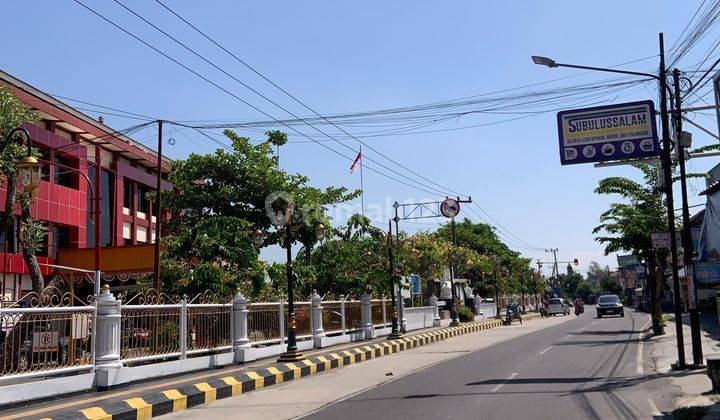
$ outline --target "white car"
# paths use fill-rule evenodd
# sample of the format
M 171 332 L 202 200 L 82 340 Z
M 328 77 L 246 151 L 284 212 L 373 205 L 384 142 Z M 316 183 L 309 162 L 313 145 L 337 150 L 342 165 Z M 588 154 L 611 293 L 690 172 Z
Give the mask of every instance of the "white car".
M 548 301 L 548 308 L 547 312 L 548 316 L 560 314 L 565 315 L 569 315 L 570 313 L 569 305 L 565 303 L 562 298 L 555 298 Z

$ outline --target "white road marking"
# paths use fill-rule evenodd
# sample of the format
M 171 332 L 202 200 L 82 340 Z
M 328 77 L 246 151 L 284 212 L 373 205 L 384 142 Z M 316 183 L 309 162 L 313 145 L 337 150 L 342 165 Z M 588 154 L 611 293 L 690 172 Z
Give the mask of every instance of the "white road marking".
M 597 321 L 594 321 L 590 323 L 593 325 L 597 324 Z
M 514 378 L 514 377 L 518 375 L 518 373 L 512 373 L 508 379 L 499 384 L 494 388 L 492 390 L 493 393 L 497 391 L 510 380 Z
M 658 408 L 657 407 L 653 399 L 648 399 L 648 403 L 649 403 L 651 409 L 651 413 L 650 414 L 655 417 L 659 417 L 662 415 Z
M 582 332 L 586 330 L 587 328 L 587 326 L 586 326 L 582 328 L 578 331 Z
M 638 343 L 638 348 L 636 362 L 636 372 L 641 375 L 645 374 L 644 373 L 643 364 L 643 345 L 644 345 L 641 334 L 639 334 L 639 338 L 641 338 Z M 649 325 L 652 321 L 648 321 L 641 327 L 641 331 L 644 331 Z
M 543 355 L 544 354 L 548 351 L 550 350 L 551 346 L 548 346 L 548 347 L 539 353 L 539 355 Z
M 571 337 L 571 334 L 566 335 L 564 338 L 563 336 L 563 340 L 565 340 Z

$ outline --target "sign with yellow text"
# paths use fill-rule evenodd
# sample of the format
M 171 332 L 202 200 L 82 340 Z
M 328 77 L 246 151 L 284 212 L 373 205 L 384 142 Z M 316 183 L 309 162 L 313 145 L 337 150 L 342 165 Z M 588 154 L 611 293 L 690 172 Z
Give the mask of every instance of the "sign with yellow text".
M 658 144 L 654 105 L 652 101 L 637 102 L 564 111 L 559 112 L 557 116 L 559 136 L 559 148 L 562 165 L 634 159 L 660 155 L 660 149 Z

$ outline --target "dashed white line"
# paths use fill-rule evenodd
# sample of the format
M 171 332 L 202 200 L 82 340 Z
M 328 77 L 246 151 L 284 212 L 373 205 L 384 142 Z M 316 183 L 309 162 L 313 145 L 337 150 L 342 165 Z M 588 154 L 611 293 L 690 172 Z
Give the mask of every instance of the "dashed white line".
M 564 338 L 563 336 L 563 340 L 565 340 L 571 337 L 571 334 L 566 335 Z
M 539 355 L 543 355 L 544 354 L 551 349 L 552 346 L 548 346 L 548 347 L 539 353 Z
M 586 330 L 587 328 L 587 326 L 583 327 L 578 331 L 582 332 Z
M 648 399 L 648 403 L 649 403 L 651 409 L 651 413 L 650 414 L 654 417 L 659 417 L 662 415 L 660 411 L 658 409 L 653 399 Z
M 499 384 L 494 388 L 493 388 L 491 392 L 493 393 L 497 391 L 510 380 L 514 378 L 514 377 L 518 375 L 518 373 L 512 373 L 508 379 Z

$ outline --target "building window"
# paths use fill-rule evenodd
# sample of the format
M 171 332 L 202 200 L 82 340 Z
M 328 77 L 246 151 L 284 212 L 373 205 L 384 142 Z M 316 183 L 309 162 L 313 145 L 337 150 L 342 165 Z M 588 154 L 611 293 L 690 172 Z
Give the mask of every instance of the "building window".
M 133 207 L 133 182 L 126 178 L 123 181 L 123 214 L 127 215 L 131 215 L 130 211 Z
M 53 258 L 57 257 L 59 252 L 64 249 L 71 249 L 71 228 L 66 226 L 56 225 L 51 228 L 52 236 L 52 244 L 49 256 Z
M 136 199 L 137 205 L 136 210 L 139 218 L 146 219 L 146 214 L 148 210 L 148 200 L 145 194 L 148 192 L 148 188 L 142 185 L 138 184 L 137 187 L 137 201 Z
M 55 183 L 62 186 L 75 189 L 79 189 L 79 176 L 76 170 L 78 167 L 78 160 L 72 157 L 58 153 L 55 158 L 55 162 L 64 166 L 54 166 L 55 172 Z M 90 176 L 91 181 L 95 179 Z
M 147 243 L 147 228 L 142 226 L 138 226 L 136 230 L 136 239 L 138 243 Z
M 103 169 L 101 175 L 101 185 L 100 192 L 101 196 L 100 235 L 101 239 L 100 246 L 111 246 L 112 242 L 113 228 L 115 193 L 114 175 Z M 87 236 L 86 243 L 87 247 L 91 247 L 95 245 L 94 236 L 94 214 L 88 212 L 87 221 Z M 94 180 L 95 172 L 95 167 L 88 167 L 88 175 L 90 179 Z M 90 198 L 90 194 L 87 194 L 87 201 L 88 209 L 93 208 Z

